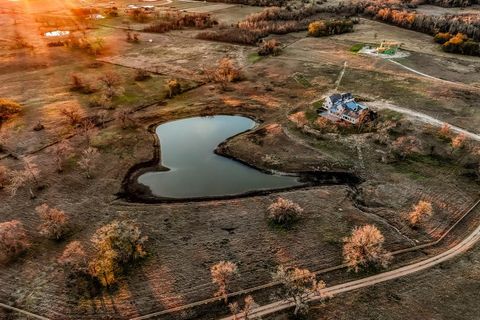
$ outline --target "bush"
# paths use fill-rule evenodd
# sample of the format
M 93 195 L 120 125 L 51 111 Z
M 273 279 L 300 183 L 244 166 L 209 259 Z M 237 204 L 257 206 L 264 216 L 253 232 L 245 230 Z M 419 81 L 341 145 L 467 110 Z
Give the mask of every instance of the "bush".
M 350 49 L 350 51 L 356 53 L 360 51 L 365 45 L 361 43 L 353 45 Z
M 169 92 L 168 97 L 170 98 L 181 93 L 181 86 L 179 82 L 175 79 L 170 79 L 167 83 L 168 90 Z
M 435 42 L 443 45 L 445 43 L 450 40 L 453 36 L 449 33 L 448 32 L 446 33 L 438 33 L 434 36 L 434 40 Z
M 269 206 L 267 210 L 267 216 L 270 222 L 279 225 L 284 226 L 288 226 L 297 221 L 300 217 L 304 210 L 297 204 L 289 200 L 279 197 L 276 201 Z
M 108 286 L 114 283 L 118 272 L 121 272 L 126 265 L 139 259 L 144 257 L 146 253 L 144 249 L 144 244 L 148 237 L 142 236 L 141 231 L 135 222 L 130 220 L 124 220 L 122 221 L 115 221 L 105 226 L 98 229 L 93 236 L 91 240 L 96 250 L 96 255 L 89 265 L 89 271 L 92 276 L 97 278 L 103 285 Z
M 66 214 L 61 210 L 54 208 L 49 207 L 47 204 L 42 204 L 41 206 L 37 206 L 35 209 L 42 221 L 42 223 L 39 227 L 40 234 L 47 237 L 51 239 L 58 240 L 62 239 L 65 235 L 67 231 L 68 227 L 68 218 Z
M 408 220 L 411 226 L 416 226 L 420 222 L 427 217 L 430 217 L 433 213 L 433 211 L 432 204 L 429 202 L 421 200 L 414 206 L 412 210 L 408 215 Z
M 16 102 L 12 100 L 8 99 L 0 98 L 0 123 L 9 119 L 20 112 L 21 110 L 21 105 Z
M 87 261 L 85 252 L 83 247 L 80 241 L 73 241 L 68 244 L 65 248 L 61 256 L 58 261 L 66 270 L 68 272 L 72 274 L 81 274 L 87 272 Z
M 75 126 L 79 124 L 82 121 L 83 117 L 80 107 L 79 107 L 75 105 L 71 105 L 71 106 L 64 107 L 59 110 L 60 115 L 64 117 L 69 123 L 70 125 Z
M 80 92 L 86 94 L 90 94 L 95 92 L 98 90 L 91 81 L 88 80 L 77 74 L 72 74 L 71 77 L 71 83 L 70 90 L 73 91 Z
M 82 151 L 81 157 L 78 162 L 79 167 L 84 171 L 85 175 L 88 179 L 92 178 L 92 172 L 95 168 L 97 164 L 97 161 L 100 155 L 97 149 L 92 147 L 88 147 L 88 148 Z
M 26 232 L 21 222 L 17 220 L 13 220 L 6 222 L 0 223 L 0 262 L 7 262 L 24 251 L 30 246 Z
M 274 39 L 269 39 L 271 40 L 263 41 L 260 45 L 258 50 L 258 54 L 261 56 L 266 56 L 270 55 L 277 56 L 281 51 L 281 44 L 278 40 Z
M 151 74 L 146 70 L 144 69 L 137 69 L 135 75 L 134 80 L 137 81 L 143 81 L 147 80 L 151 78 Z
M 391 259 L 391 254 L 383 248 L 384 238 L 380 231 L 373 225 L 366 225 L 354 228 L 350 237 L 343 238 L 344 243 L 343 252 L 344 261 L 350 270 L 357 272 L 363 268 L 366 268 L 370 266 L 378 266 L 387 267 Z

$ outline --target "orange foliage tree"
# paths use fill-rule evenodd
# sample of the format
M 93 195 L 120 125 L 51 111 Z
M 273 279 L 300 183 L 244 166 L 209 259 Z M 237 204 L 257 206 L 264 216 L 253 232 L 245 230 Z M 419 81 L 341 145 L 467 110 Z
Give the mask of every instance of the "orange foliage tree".
M 344 238 L 343 254 L 344 260 L 350 270 L 357 272 L 364 268 L 371 266 L 378 266 L 387 267 L 392 257 L 390 253 L 383 248 L 384 237 L 378 228 L 373 225 L 365 225 L 363 226 L 354 228 L 352 232 L 351 236 Z
M 37 213 L 40 217 L 42 221 L 42 223 L 39 227 L 40 234 L 52 239 L 58 240 L 62 239 L 65 235 L 67 231 L 68 227 L 68 218 L 64 211 L 54 208 L 49 207 L 46 203 L 36 207 L 35 209 Z
M 409 212 L 408 216 L 408 220 L 410 224 L 410 225 L 415 226 L 421 221 L 425 218 L 431 216 L 433 213 L 433 208 L 431 203 L 423 200 L 421 200 L 413 207 L 412 211 Z
M 216 297 L 222 297 L 227 304 L 228 298 L 228 290 L 230 283 L 238 274 L 238 269 L 236 264 L 232 262 L 228 261 L 220 261 L 214 265 L 210 268 L 212 281 L 216 286 L 217 284 L 218 289 L 215 294 Z

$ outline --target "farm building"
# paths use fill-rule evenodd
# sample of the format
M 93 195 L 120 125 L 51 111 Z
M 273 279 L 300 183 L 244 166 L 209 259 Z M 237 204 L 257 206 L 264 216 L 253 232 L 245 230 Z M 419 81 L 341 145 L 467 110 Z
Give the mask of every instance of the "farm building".
M 363 112 L 368 110 L 368 107 L 357 103 L 351 93 L 344 93 L 340 94 L 334 94 L 327 97 L 322 107 L 327 110 L 326 114 L 335 118 L 347 121 L 354 124 L 358 123 Z

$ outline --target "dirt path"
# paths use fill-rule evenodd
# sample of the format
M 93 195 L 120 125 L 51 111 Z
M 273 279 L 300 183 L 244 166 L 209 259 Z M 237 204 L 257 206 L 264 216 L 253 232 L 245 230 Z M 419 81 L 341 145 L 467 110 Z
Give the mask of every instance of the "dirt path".
M 451 130 L 457 133 L 463 133 L 467 137 L 473 140 L 480 141 L 480 135 L 476 133 L 470 132 L 466 130 L 435 118 L 428 115 L 405 108 L 394 105 L 384 101 L 377 101 L 368 103 L 368 106 L 378 110 L 385 109 L 389 109 L 406 115 L 412 118 L 414 118 L 426 123 L 436 126 L 442 126 L 446 124 L 450 126 Z
M 329 287 L 321 291 L 322 295 L 330 296 L 363 288 L 412 274 L 435 266 L 445 261 L 452 259 L 465 252 L 476 244 L 480 239 L 480 224 L 476 229 L 458 244 L 444 252 L 440 254 L 424 260 L 400 268 L 361 279 Z M 277 302 L 259 307 L 253 310 L 248 318 L 255 318 L 264 316 L 290 308 L 295 305 L 289 300 L 282 300 Z M 318 295 L 310 297 L 309 301 L 313 302 L 323 299 Z M 235 319 L 244 319 L 243 314 L 238 314 Z M 233 320 L 235 317 L 226 317 L 221 320 Z M 479 200 L 472 209 L 474 209 L 480 204 Z

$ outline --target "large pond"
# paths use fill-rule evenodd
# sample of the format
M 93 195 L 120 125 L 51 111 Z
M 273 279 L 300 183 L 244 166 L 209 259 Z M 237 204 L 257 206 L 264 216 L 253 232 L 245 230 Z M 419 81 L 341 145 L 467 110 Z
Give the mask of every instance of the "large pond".
M 257 191 L 280 189 L 303 185 L 298 177 L 265 173 L 231 159 L 215 154 L 214 151 L 220 143 L 235 135 L 256 127 L 256 122 L 248 118 L 240 116 L 227 116 L 221 115 L 210 117 L 197 117 L 173 121 L 158 126 L 155 131 L 160 140 L 160 154 L 162 170 L 146 172 L 138 177 L 138 182 L 148 187 L 153 195 L 162 198 L 174 198 L 178 199 L 187 198 L 221 197 L 245 194 Z

